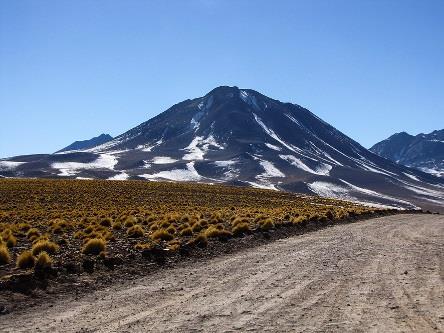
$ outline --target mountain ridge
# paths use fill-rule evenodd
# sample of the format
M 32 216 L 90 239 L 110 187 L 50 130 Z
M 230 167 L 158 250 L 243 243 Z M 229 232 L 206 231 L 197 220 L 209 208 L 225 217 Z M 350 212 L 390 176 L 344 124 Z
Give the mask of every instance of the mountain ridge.
M 369 149 L 371 151 L 383 157 L 400 164 L 419 169 L 419 170 L 433 174 L 437 176 L 444 177 L 444 129 L 440 130 L 435 130 L 428 134 L 422 133 L 415 136 L 405 132 L 397 133 L 382 141 L 377 143 Z
M 56 153 L 67 152 L 65 151 L 79 150 L 93 148 L 97 146 L 105 143 L 112 140 L 113 138 L 111 135 L 102 133 L 98 136 L 85 140 L 76 141 L 69 145 L 55 152 Z

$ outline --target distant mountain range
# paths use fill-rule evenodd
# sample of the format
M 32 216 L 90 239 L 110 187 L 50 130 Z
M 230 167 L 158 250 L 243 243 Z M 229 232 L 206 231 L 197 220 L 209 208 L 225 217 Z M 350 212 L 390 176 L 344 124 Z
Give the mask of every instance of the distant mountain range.
M 75 150 L 80 150 L 92 148 L 105 143 L 112 140 L 114 138 L 108 134 L 102 134 L 100 135 L 92 138 L 88 140 L 78 141 L 77 141 L 58 151 L 55 153 L 58 153 Z
M 71 150 L 53 154 L 19 156 L 0 161 L 0 175 L 7 177 L 47 177 L 160 180 L 217 183 L 290 191 L 358 201 L 375 205 L 410 208 L 444 207 L 444 180 L 429 174 L 394 163 L 371 152 L 306 109 L 298 105 L 275 100 L 253 90 L 222 86 L 211 91 L 204 96 L 178 103 L 159 115 L 98 146 Z
M 391 160 L 397 163 L 419 169 L 425 172 L 431 173 L 444 178 L 444 129 L 440 130 L 436 130 L 428 134 L 419 134 L 415 136 L 409 134 L 405 132 L 397 133 L 371 147 L 369 150 L 383 157 Z

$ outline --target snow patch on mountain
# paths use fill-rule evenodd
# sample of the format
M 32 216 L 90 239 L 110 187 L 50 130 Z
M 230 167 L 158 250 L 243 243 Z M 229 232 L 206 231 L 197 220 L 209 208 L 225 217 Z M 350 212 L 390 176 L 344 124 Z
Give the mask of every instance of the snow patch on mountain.
M 434 175 L 438 177 L 443 177 L 444 179 L 444 170 L 440 169 L 436 169 L 423 167 L 420 167 L 419 169 L 424 172 Z
M 264 182 L 259 183 L 250 181 L 245 182 L 254 188 L 265 189 L 278 191 L 278 188 L 273 184 L 268 182 L 264 183 Z
M 275 167 L 272 162 L 265 160 L 260 160 L 259 163 L 262 167 L 264 169 L 264 173 L 260 174 L 255 178 L 261 179 L 266 178 L 285 177 L 285 174 Z
M 247 183 L 254 187 L 258 188 L 269 189 L 277 190 L 276 183 L 271 182 L 269 178 L 280 178 L 285 177 L 285 174 L 281 172 L 278 168 L 277 169 L 271 161 L 264 160 L 257 156 L 251 155 L 256 161 L 258 161 L 264 172 L 255 176 L 258 181 L 259 182 L 247 181 Z
M 26 162 L 5 161 L 0 161 L 0 171 L 10 171 L 15 169 L 19 166 L 26 163 Z
M 150 160 L 143 160 L 143 162 L 142 160 L 143 164 L 142 168 L 149 169 L 152 167 L 152 161 Z
M 226 167 L 231 166 L 239 162 L 237 161 L 239 160 L 224 160 L 222 161 L 214 161 L 213 164 L 219 167 Z
M 172 158 L 167 156 L 157 156 L 152 159 L 152 163 L 155 164 L 169 164 L 177 162 L 178 160 Z
M 332 157 L 328 153 L 324 152 L 323 154 L 328 160 L 332 162 L 336 165 L 338 166 L 342 166 L 344 165 Z
M 361 156 L 361 159 L 349 158 L 352 159 L 361 169 L 373 172 L 382 174 L 388 176 L 399 176 L 387 170 L 381 168 L 375 165 L 371 162 Z
M 251 106 L 256 110 L 260 110 L 260 108 L 254 95 L 250 95 L 247 91 L 243 90 L 240 90 L 239 95 L 242 100 L 246 103 Z
M 441 205 L 444 205 L 444 192 L 442 192 L 442 190 L 440 186 L 435 186 L 433 187 L 438 189 L 436 190 L 435 190 L 421 186 L 408 183 L 401 180 L 399 182 L 403 183 L 405 188 L 417 194 L 421 195 L 422 198 L 426 200 L 431 202 L 438 203 Z
M 129 176 L 126 172 L 122 172 L 120 173 L 115 175 L 107 179 L 110 180 L 126 180 L 130 177 Z
M 224 180 L 229 180 L 236 179 L 239 174 L 239 170 L 233 166 L 238 163 L 238 160 L 225 160 L 223 161 L 214 161 L 213 164 L 218 167 L 223 168 L 225 169 L 224 176 Z
M 82 151 L 89 152 L 94 152 L 98 153 L 100 152 L 109 150 L 114 147 L 128 140 L 128 138 L 121 136 L 116 138 L 115 138 L 112 140 L 105 143 L 89 149 L 82 150 Z
M 194 165 L 195 161 L 193 161 L 186 164 L 186 169 L 175 169 L 171 170 L 163 171 L 153 174 L 145 174 L 139 175 L 140 177 L 151 180 L 163 179 L 175 181 L 198 181 L 202 179 L 202 176 L 199 175 Z
M 282 151 L 282 148 L 278 146 L 270 144 L 271 143 L 265 143 L 266 146 L 271 149 L 277 151 Z
M 329 175 L 330 170 L 332 169 L 332 166 L 327 164 L 321 163 L 320 164 L 316 169 L 313 169 L 308 166 L 301 160 L 292 155 L 279 155 L 280 158 L 288 162 L 293 165 L 302 170 L 313 174 L 322 175 Z
M 356 200 L 356 198 L 352 197 L 349 192 L 349 189 L 343 186 L 324 181 L 317 181 L 306 184 L 310 190 L 320 196 L 325 197 L 335 198 L 347 200 Z
M 375 191 L 360 187 L 359 187 L 348 182 L 344 180 L 340 179 L 340 181 L 347 185 L 351 190 L 354 190 L 365 194 L 374 197 L 376 202 L 380 199 L 385 199 L 394 203 L 395 204 L 394 208 L 399 208 L 409 206 L 413 209 L 418 208 L 418 207 L 414 205 L 407 201 L 392 197 L 392 196 L 385 195 Z
M 191 120 L 191 127 L 195 130 L 197 130 L 199 128 L 200 124 L 198 120 L 202 117 L 203 113 L 204 112 L 198 112 Z
M 412 207 L 417 207 L 408 202 L 387 196 L 381 194 L 367 189 L 361 188 L 346 182 L 340 179 L 345 185 L 345 186 L 323 181 L 316 181 L 312 183 L 307 184 L 308 188 L 313 192 L 323 197 L 334 198 L 356 202 L 367 205 L 380 208 L 392 208 L 399 209 L 403 206 L 396 203 L 396 202 L 405 204 Z M 367 201 L 359 200 L 351 194 L 351 190 L 353 190 L 364 193 L 371 196 L 375 196 L 375 202 L 371 201 L 372 202 Z M 383 197 L 388 200 L 395 203 L 394 205 L 383 205 L 378 202 L 378 197 Z
M 199 129 L 200 125 L 200 119 L 204 116 L 204 112 L 203 111 L 199 111 L 192 117 L 191 122 L 191 127 L 195 130 Z
M 214 149 L 223 149 L 224 147 L 217 143 L 213 135 L 209 135 L 205 140 L 203 136 L 196 136 L 186 148 L 182 149 L 189 152 L 183 156 L 182 160 L 203 160 L 205 155 L 210 149 L 210 147 Z
M 190 124 L 193 130 L 196 131 L 199 129 L 200 125 L 200 121 L 208 110 L 210 109 L 212 105 L 214 100 L 213 96 L 211 96 L 206 100 L 204 100 L 199 103 L 197 107 L 199 111 L 195 113 L 190 122 Z
M 152 144 L 146 144 L 137 146 L 136 149 L 146 152 L 150 152 L 156 147 L 162 144 L 163 143 L 163 139 L 161 139 Z
M 267 188 L 271 188 L 275 189 L 275 184 L 271 183 L 269 180 L 269 178 L 285 177 L 285 174 L 283 173 L 278 169 L 269 161 L 264 160 L 260 160 L 259 163 L 262 167 L 264 170 L 264 172 L 256 176 L 255 178 L 260 181 L 262 186 L 266 186 Z
M 205 110 L 205 111 L 211 108 L 212 104 L 213 104 L 214 98 L 213 96 L 209 96 L 209 98 L 200 102 L 198 105 L 198 109 L 201 110 Z
M 305 129 L 307 128 L 303 125 L 297 120 L 292 116 L 290 114 L 286 114 L 284 115 L 294 123 L 300 127 Z
M 294 152 L 297 152 L 297 149 L 293 146 L 283 141 L 272 129 L 268 128 L 262 120 L 261 120 L 254 112 L 253 115 L 256 121 L 268 135 L 285 147 L 290 150 Z
M 403 172 L 404 175 L 412 179 L 412 180 L 419 181 L 421 180 L 416 177 L 416 176 Z
M 108 154 L 101 154 L 95 161 L 87 163 L 77 162 L 56 162 L 51 164 L 52 169 L 57 169 L 61 172 L 57 176 L 72 176 L 76 174 L 82 170 L 101 169 L 108 169 L 113 170 L 118 161 L 116 157 L 112 155 Z
M 328 159 L 329 162 L 334 164 L 338 166 L 343 166 L 343 164 L 334 158 L 324 150 L 323 150 L 316 146 L 313 142 L 309 141 L 310 149 L 317 157 L 319 160 L 323 160 Z M 349 157 L 341 152 L 337 151 L 341 154 L 348 158 L 350 158 Z M 334 150 L 338 151 L 335 149 L 334 149 Z
M 315 172 L 316 174 L 321 175 L 330 175 L 330 172 L 332 168 L 332 166 L 328 164 L 320 163 L 320 165 L 316 167 Z

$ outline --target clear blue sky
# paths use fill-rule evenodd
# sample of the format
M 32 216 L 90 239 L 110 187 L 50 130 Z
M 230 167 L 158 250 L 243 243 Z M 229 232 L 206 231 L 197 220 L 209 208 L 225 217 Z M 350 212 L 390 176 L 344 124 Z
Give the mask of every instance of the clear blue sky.
M 0 0 L 0 157 L 22 154 L 52 152 L 76 140 L 89 138 L 104 132 L 115 136 L 152 117 L 180 101 L 201 96 L 218 85 L 232 85 L 254 89 L 274 98 L 302 105 L 367 147 L 391 134 L 404 130 L 414 134 L 444 127 L 444 0 L 382 0 L 378 1 L 358 0 L 266 0 L 140 0 L 52 0 Z

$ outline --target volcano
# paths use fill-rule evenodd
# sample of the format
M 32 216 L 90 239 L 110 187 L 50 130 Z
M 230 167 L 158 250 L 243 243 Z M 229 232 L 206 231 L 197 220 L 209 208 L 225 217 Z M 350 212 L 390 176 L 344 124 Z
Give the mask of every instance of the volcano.
M 149 120 L 102 144 L 84 149 L 69 150 L 51 154 L 29 155 L 0 160 L 0 175 L 4 177 L 43 177 L 119 179 L 140 179 L 152 181 L 184 181 L 226 184 L 305 193 L 356 201 L 378 206 L 386 206 L 400 208 L 435 208 L 444 206 L 444 179 L 393 162 L 371 152 L 308 110 L 298 105 L 278 101 L 253 90 L 222 86 L 211 91 L 205 96 L 179 103 Z

